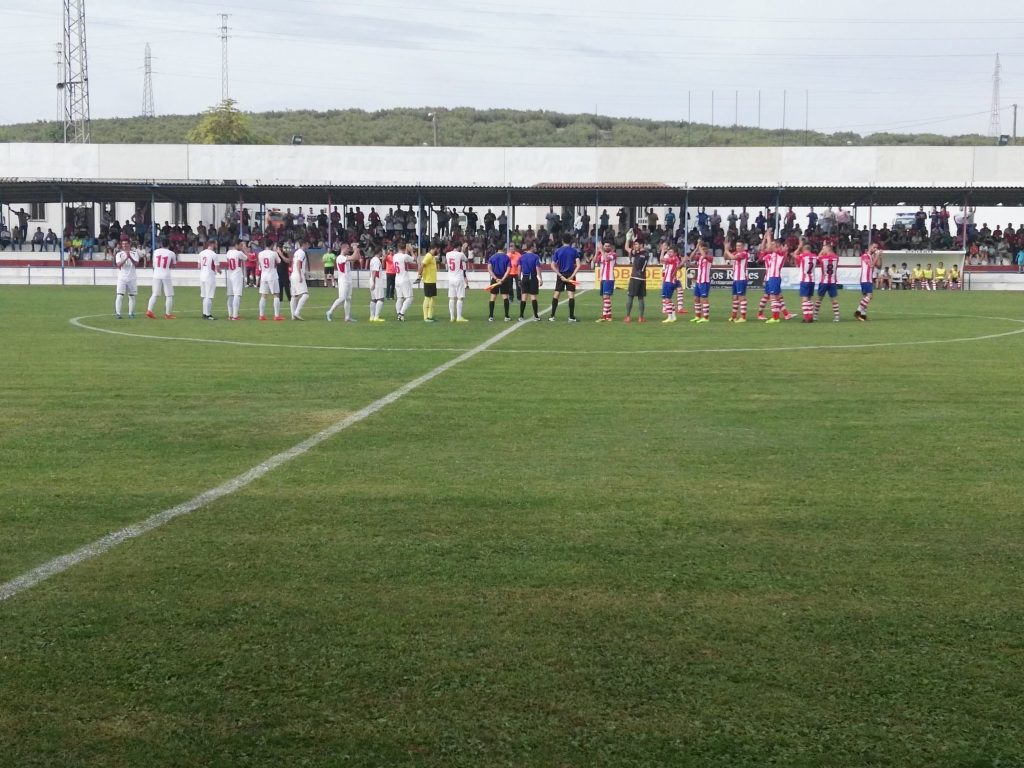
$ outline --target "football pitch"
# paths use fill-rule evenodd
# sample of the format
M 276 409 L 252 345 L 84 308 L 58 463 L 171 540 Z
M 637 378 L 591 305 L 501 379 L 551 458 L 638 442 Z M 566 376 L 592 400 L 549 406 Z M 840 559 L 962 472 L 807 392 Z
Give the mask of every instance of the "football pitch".
M 255 323 L 255 293 L 243 298 L 244 322 L 202 322 L 197 289 L 178 289 L 175 320 L 114 320 L 112 288 L 0 287 L 5 354 L 0 413 L 0 613 L 0 766 L 946 766 L 1024 766 L 1024 408 L 1024 294 L 877 292 L 867 324 L 853 321 L 854 295 L 843 295 L 843 322 L 761 324 L 731 325 L 724 291 L 712 292 L 712 323 L 661 325 L 658 298 L 649 296 L 647 325 L 621 323 L 623 295 L 615 295 L 615 323 L 599 325 L 596 293 L 580 295 L 577 324 L 567 324 L 564 302 L 556 323 L 488 324 L 483 291 L 472 292 L 465 325 L 449 324 L 442 290 L 433 326 L 420 321 L 418 290 L 409 322 L 367 323 L 367 293 L 356 292 L 356 324 L 323 321 L 334 291 L 314 288 L 304 323 Z M 22 577 L 47 563 L 55 574 L 28 587 Z M 141 535 L 129 527 L 176 508 Z M 66 571 L 54 560 L 90 546 Z

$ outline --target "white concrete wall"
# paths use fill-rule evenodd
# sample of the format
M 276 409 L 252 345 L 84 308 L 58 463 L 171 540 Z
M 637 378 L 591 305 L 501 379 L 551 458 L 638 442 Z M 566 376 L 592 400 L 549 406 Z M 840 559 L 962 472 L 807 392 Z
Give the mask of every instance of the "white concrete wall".
M 84 179 L 237 180 L 250 182 L 373 184 L 530 185 L 546 182 L 581 183 L 647 182 L 697 186 L 734 185 L 876 185 L 880 186 L 1019 185 L 1024 177 L 1024 147 L 831 147 L 679 148 L 500 148 L 153 145 L 87 145 L 24 143 L 0 145 L 0 177 L 34 179 Z

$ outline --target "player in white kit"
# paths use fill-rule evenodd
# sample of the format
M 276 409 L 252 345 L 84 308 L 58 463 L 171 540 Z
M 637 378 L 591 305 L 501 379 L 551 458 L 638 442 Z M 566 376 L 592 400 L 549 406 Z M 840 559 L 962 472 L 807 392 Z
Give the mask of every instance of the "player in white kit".
M 165 239 L 152 255 L 153 273 L 153 280 L 152 293 L 146 314 L 148 318 L 155 319 L 154 309 L 158 298 L 161 294 L 165 296 L 165 319 L 175 319 L 173 312 L 173 299 L 174 293 L 171 270 L 176 262 L 176 254 L 168 248 L 169 242 Z
M 333 321 L 333 314 L 338 307 L 344 306 L 344 322 L 356 322 L 351 316 L 352 274 L 354 266 L 358 261 L 358 255 L 354 254 L 352 248 L 346 244 L 341 247 L 336 258 L 335 276 L 337 280 L 338 297 L 327 312 L 326 317 L 328 322 Z M 371 304 L 371 321 L 373 321 L 373 309 L 375 305 Z
M 260 271 L 259 292 L 260 296 L 259 303 L 259 320 L 263 321 L 267 320 L 266 311 L 266 300 L 268 296 L 272 297 L 275 322 L 285 320 L 280 314 L 281 302 L 279 294 L 280 288 L 277 270 L 277 265 L 283 260 L 277 251 L 266 247 L 257 256 L 257 266 Z
M 198 264 L 200 271 L 200 293 L 202 301 L 202 316 L 204 320 L 214 320 L 212 313 L 217 280 L 219 273 L 220 255 L 216 252 L 217 240 L 208 240 L 206 248 L 198 254 Z
M 290 307 L 292 320 L 302 321 L 304 319 L 301 315 L 302 308 L 308 300 L 309 294 L 306 279 L 307 260 L 306 249 L 309 245 L 308 240 L 302 240 L 299 247 L 293 252 L 290 277 L 291 289 Z
M 448 277 L 448 287 L 450 322 L 467 322 L 463 316 L 463 307 L 466 293 L 469 283 L 467 274 L 468 264 L 468 244 L 463 244 L 460 249 L 451 251 L 446 254 L 445 260 Z
M 124 295 L 128 294 L 128 318 L 134 318 L 137 292 L 137 277 L 136 268 L 139 263 L 139 254 L 133 250 L 127 240 L 122 240 L 121 244 L 122 248 L 115 256 L 115 264 L 118 271 L 115 305 L 115 317 L 121 320 Z
M 384 264 L 379 255 L 375 254 L 371 259 L 369 266 L 371 281 L 370 294 L 371 298 L 370 313 L 370 322 L 386 322 L 380 315 L 384 305 L 386 293 L 386 280 Z
M 404 252 L 400 251 L 393 256 L 393 261 L 396 271 L 395 283 L 396 295 L 396 307 L 397 319 L 404 322 L 406 313 L 413 300 L 413 293 L 412 274 L 417 270 L 417 260 L 413 253 L 413 247 L 409 244 Z
M 245 243 L 239 239 L 234 248 L 230 249 L 224 257 L 227 287 L 227 312 L 229 320 L 239 320 L 240 304 L 245 282 L 245 275 L 246 255 L 243 251 Z

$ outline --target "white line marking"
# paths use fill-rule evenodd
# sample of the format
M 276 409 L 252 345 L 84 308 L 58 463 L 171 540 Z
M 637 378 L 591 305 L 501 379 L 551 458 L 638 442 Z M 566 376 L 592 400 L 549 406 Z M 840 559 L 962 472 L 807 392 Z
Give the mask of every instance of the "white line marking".
M 300 345 L 277 343 L 249 342 L 191 337 L 164 336 L 115 330 L 95 327 L 81 321 L 107 315 L 78 316 L 69 320 L 70 324 L 81 329 L 114 335 L 155 340 L 162 340 L 209 344 L 218 344 L 234 346 L 312 350 L 367 352 L 468 352 L 468 348 L 429 348 L 413 347 L 405 348 L 383 347 L 354 347 L 323 345 Z M 336 321 L 343 325 L 343 321 Z
M 447 371 L 486 350 L 523 326 L 517 323 L 497 334 L 475 347 L 424 374 L 283 452 L 276 454 L 257 466 L 179 505 L 155 514 L 144 520 L 111 533 L 70 553 L 59 556 L 7 582 L 0 585 L 0 602 L 5 601 L 76 565 L 105 553 L 124 542 L 136 538 L 247 486 L 282 465 L 304 454 L 348 428 L 364 420 Z
M 1024 328 L 996 334 L 958 338 L 846 344 L 721 348 L 613 350 L 562 350 L 539 347 L 534 349 L 505 348 L 488 350 L 491 354 L 521 354 L 567 356 L 613 355 L 618 356 L 665 354 L 682 355 L 806 351 L 845 350 L 944 344 L 989 340 L 1024 334 Z M 84 324 L 81 320 L 109 316 L 105 314 L 72 318 L 69 322 L 79 328 L 108 334 L 148 339 L 239 346 L 313 350 L 362 352 L 466 352 L 466 348 L 448 348 L 412 347 L 406 348 L 384 347 L 354 347 L 322 345 L 300 345 L 277 343 L 247 342 L 189 337 L 172 337 L 143 334 L 100 328 Z M 889 316 L 965 318 L 1003 321 L 1024 325 L 1024 320 L 1012 318 L 971 315 L 955 315 L 936 313 L 883 313 Z M 540 314 L 548 314 L 549 308 Z

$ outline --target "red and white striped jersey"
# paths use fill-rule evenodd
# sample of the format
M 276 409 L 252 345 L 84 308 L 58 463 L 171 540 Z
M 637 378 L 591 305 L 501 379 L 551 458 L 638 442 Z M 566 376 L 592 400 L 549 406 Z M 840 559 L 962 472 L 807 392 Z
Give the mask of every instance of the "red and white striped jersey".
M 740 251 L 733 254 L 734 257 L 732 271 L 732 279 L 735 281 L 746 281 L 748 278 L 747 273 L 749 254 L 747 251 Z
M 781 278 L 781 272 L 786 259 L 786 253 L 783 251 L 771 251 L 763 255 L 763 259 L 766 269 L 766 279 L 777 278 Z
M 597 255 L 596 259 L 598 263 L 599 280 L 603 281 L 614 280 L 614 271 L 616 259 L 615 253 L 602 252 Z
M 797 264 L 800 274 L 800 282 L 813 283 L 815 279 L 815 274 L 817 263 L 817 257 L 813 252 L 807 251 L 803 251 L 797 258 Z
M 819 283 L 827 285 L 832 285 L 837 283 L 838 262 L 838 255 L 833 252 L 829 253 L 823 253 L 819 255 Z
M 874 262 L 875 258 L 873 254 L 869 252 L 865 252 L 861 254 L 860 275 L 860 283 L 869 283 L 873 281 L 873 276 Z
M 680 259 L 678 255 L 673 253 L 668 253 L 662 258 L 663 278 L 663 283 L 675 283 L 677 278 L 677 274 L 680 264 Z
M 705 252 L 698 257 L 696 283 L 701 284 L 710 282 L 710 270 L 713 262 L 713 258 L 709 253 Z

